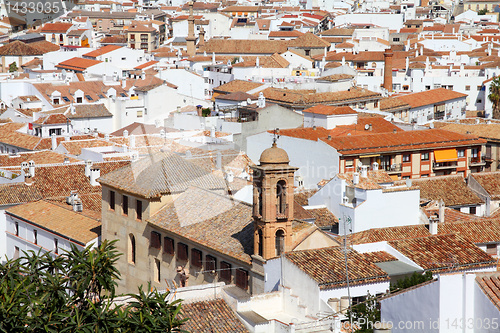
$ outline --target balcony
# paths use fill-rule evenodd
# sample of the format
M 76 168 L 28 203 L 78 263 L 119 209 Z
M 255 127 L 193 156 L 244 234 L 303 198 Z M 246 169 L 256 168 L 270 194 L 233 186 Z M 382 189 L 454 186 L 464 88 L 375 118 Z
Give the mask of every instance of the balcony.
M 433 169 L 436 170 L 440 170 L 453 169 L 457 168 L 457 162 L 455 161 L 451 161 L 453 162 L 433 162 Z
M 485 156 L 481 156 L 479 157 L 470 157 L 469 160 L 469 166 L 481 166 L 486 164 Z
M 390 174 L 393 173 L 400 173 L 402 170 L 402 164 L 400 163 L 395 163 L 391 164 L 383 164 L 379 167 L 383 170 Z
M 287 219 L 288 215 L 288 204 L 285 204 L 284 209 L 283 208 L 280 212 L 280 206 L 278 203 L 276 206 L 276 218 L 279 220 Z

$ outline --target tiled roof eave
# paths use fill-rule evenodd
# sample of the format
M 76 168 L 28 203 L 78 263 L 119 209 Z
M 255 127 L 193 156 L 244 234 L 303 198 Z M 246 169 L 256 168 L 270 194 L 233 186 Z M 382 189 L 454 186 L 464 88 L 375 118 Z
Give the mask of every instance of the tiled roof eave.
M 448 141 L 427 143 L 415 144 L 403 144 L 399 146 L 382 146 L 361 148 L 358 147 L 356 148 L 345 149 L 337 148 L 337 151 L 344 156 L 356 155 L 373 151 L 382 151 L 385 153 L 397 152 L 411 150 L 416 151 L 421 150 L 438 149 L 444 147 L 459 147 L 472 145 L 486 143 L 486 140 L 481 139 L 471 139 L 464 142 L 461 140 Z M 428 145 L 436 145 L 439 144 L 444 144 L 446 145 L 434 146 L 429 147 Z M 393 149 L 386 149 L 384 148 L 395 148 Z M 400 150 L 396 148 L 400 146 Z M 325 142 L 329 142 L 325 140 Z
M 379 276 L 368 278 L 349 280 L 349 285 L 352 286 L 371 284 L 383 282 L 390 281 L 390 279 L 388 275 L 384 275 L 386 276 Z M 320 290 L 333 289 L 335 289 L 348 286 L 346 285 L 348 284 L 344 281 L 339 281 L 341 282 L 333 282 L 319 283 L 318 285 Z
M 161 198 L 163 195 L 176 194 L 172 192 L 159 193 L 161 192 L 153 191 L 146 192 L 132 191 L 130 188 L 122 186 L 117 183 L 98 179 L 97 181 L 102 185 L 109 187 L 138 196 L 145 199 L 154 199 Z
M 442 273 L 456 271 L 461 271 L 478 268 L 482 268 L 491 267 L 491 266 L 496 267 L 497 263 L 497 260 L 493 259 L 490 261 L 474 263 L 469 263 L 459 264 L 455 266 L 449 266 L 433 268 L 429 268 L 425 269 L 425 271 L 429 271 L 433 273 Z
M 5 213 L 14 217 L 20 220 L 35 226 L 38 228 L 45 230 L 51 233 L 59 236 L 70 241 L 78 244 L 83 246 L 87 245 L 83 242 L 75 239 L 62 234 L 52 229 L 47 228 L 32 221 L 26 219 L 20 216 L 8 211 L 5 212 Z M 97 234 L 96 237 L 97 239 Z

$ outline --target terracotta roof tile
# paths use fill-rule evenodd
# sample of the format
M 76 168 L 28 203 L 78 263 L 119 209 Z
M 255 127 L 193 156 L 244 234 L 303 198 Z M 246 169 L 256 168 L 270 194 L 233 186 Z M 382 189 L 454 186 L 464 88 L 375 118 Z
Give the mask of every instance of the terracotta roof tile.
M 212 38 L 205 43 L 204 47 L 198 49 L 197 53 L 205 53 L 203 52 L 219 54 L 267 54 L 282 53 L 287 51 L 287 45 L 288 41 L 274 40 L 248 40 L 226 39 L 218 39 Z
M 56 68 L 72 70 L 79 71 L 83 71 L 88 68 L 96 65 L 102 63 L 102 61 L 95 60 L 91 59 L 87 59 L 76 57 L 66 60 L 60 63 L 55 66 Z
M 474 173 L 470 176 L 481 185 L 489 195 L 492 200 L 500 200 L 500 172 L 490 172 L 486 173 Z
M 61 114 L 53 114 L 43 117 L 38 118 L 36 121 L 33 121 L 33 124 L 46 125 L 62 124 L 66 124 L 68 120 L 68 119 L 64 114 L 60 113 Z
M 475 245 L 461 236 L 454 234 L 442 234 L 430 236 L 389 241 L 388 244 L 416 263 L 427 271 L 431 271 L 437 273 L 475 269 L 483 267 L 489 267 L 496 266 L 496 261 Z
M 317 105 L 303 110 L 304 113 L 309 113 L 325 115 L 338 115 L 357 114 L 357 112 L 350 107 L 348 106 L 342 106 L 338 107 L 326 105 L 319 104 Z
M 36 187 L 27 185 L 23 183 L 15 183 L 11 184 L 4 184 L 0 185 L 0 206 L 19 204 L 39 200 L 43 198 L 42 194 L 39 191 Z
M 67 23 L 57 22 L 55 23 L 47 23 L 42 27 L 41 32 L 44 33 L 65 33 L 74 25 L 71 23 Z
M 429 105 L 452 100 L 455 99 L 465 99 L 468 95 L 451 90 L 443 88 L 438 88 L 440 89 L 435 89 L 396 97 L 402 101 L 408 104 L 413 108 Z
M 500 272 L 493 272 L 491 273 L 480 273 L 476 274 L 476 278 L 475 280 L 477 284 L 484 293 L 497 309 L 500 311 Z
M 290 252 L 285 254 L 285 258 L 290 261 L 318 283 L 320 290 L 339 288 L 346 285 L 346 279 L 344 262 L 345 258 L 344 254 L 340 248 L 321 248 L 323 249 L 307 250 Z M 349 254 L 348 258 L 349 278 L 349 283 L 351 286 L 381 282 L 388 282 L 389 278 L 386 272 L 381 269 L 368 260 L 368 257 L 353 250 Z
M 307 32 L 307 33 L 292 40 L 288 43 L 288 47 L 297 48 L 329 48 L 330 44 L 319 37 L 310 32 Z
M 33 161 L 35 164 L 35 168 L 37 165 L 52 164 L 63 163 L 66 157 L 65 155 L 53 151 L 47 150 L 42 151 L 24 152 L 20 152 L 15 155 L 7 154 L 0 154 L 0 167 L 17 167 L 19 168 L 22 162 L 26 162 Z M 69 157 L 69 162 L 71 163 L 80 161 L 79 160 Z
M 29 221 L 44 229 L 64 236 L 83 245 L 97 238 L 100 234 L 100 228 L 101 224 L 98 220 L 87 217 L 82 214 L 61 207 L 47 201 L 41 200 L 11 207 L 6 210 L 6 214 Z
M 121 46 L 113 45 L 107 45 L 82 55 L 85 57 L 96 58 L 101 55 L 117 50 L 121 48 Z
M 455 206 L 478 205 L 485 202 L 477 196 L 467 185 L 463 177 L 459 175 L 447 175 L 449 176 L 444 176 L 414 179 L 413 184 L 419 187 L 420 191 L 420 197 L 423 198 L 433 200 L 443 200 L 446 206 Z
M 189 303 L 183 302 L 179 318 L 188 318 L 190 319 L 180 328 L 190 332 L 199 332 L 244 333 L 249 332 L 241 322 L 233 311 L 223 299 L 214 299 L 216 300 L 201 301 L 193 303 Z
M 226 93 L 239 92 L 237 91 L 246 92 L 262 86 L 264 85 L 260 83 L 246 81 L 242 80 L 234 80 L 219 86 L 213 89 L 214 91 Z
M 378 263 L 398 260 L 397 258 L 388 253 L 384 251 L 374 251 L 376 252 L 371 252 L 363 253 L 362 255 L 366 257 L 367 260 L 374 263 Z

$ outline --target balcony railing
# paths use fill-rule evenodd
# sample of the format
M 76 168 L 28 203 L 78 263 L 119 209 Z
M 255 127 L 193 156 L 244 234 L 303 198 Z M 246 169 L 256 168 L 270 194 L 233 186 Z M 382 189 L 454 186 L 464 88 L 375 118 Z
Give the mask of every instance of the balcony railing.
M 470 157 L 469 160 L 469 164 L 470 166 L 479 165 L 484 165 L 486 163 L 485 160 L 485 156 L 482 156 L 478 157 Z
M 384 170 L 389 173 L 394 172 L 392 173 L 396 173 L 401 172 L 402 168 L 402 164 L 400 163 L 394 163 L 392 164 L 381 164 L 380 168 L 383 170 Z
M 277 204 L 276 207 L 276 218 L 279 219 L 286 219 L 288 215 L 288 204 L 285 204 L 284 209 L 280 210 L 280 206 L 282 205 Z
M 437 170 L 452 169 L 457 168 L 457 162 L 433 162 L 433 169 Z

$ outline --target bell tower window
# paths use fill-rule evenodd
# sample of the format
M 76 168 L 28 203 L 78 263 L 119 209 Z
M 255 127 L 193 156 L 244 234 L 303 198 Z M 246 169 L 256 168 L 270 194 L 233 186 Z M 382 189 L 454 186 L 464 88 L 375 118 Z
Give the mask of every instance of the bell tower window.
M 258 254 L 259 256 L 263 256 L 263 242 L 264 242 L 262 229 L 259 229 L 258 232 Z
M 276 189 L 277 213 L 279 215 L 285 215 L 286 213 L 286 205 L 287 207 L 286 200 L 286 183 L 284 180 L 280 180 L 277 184 Z
M 280 256 L 284 251 L 285 234 L 283 230 L 277 230 L 275 236 L 275 240 L 276 256 Z

